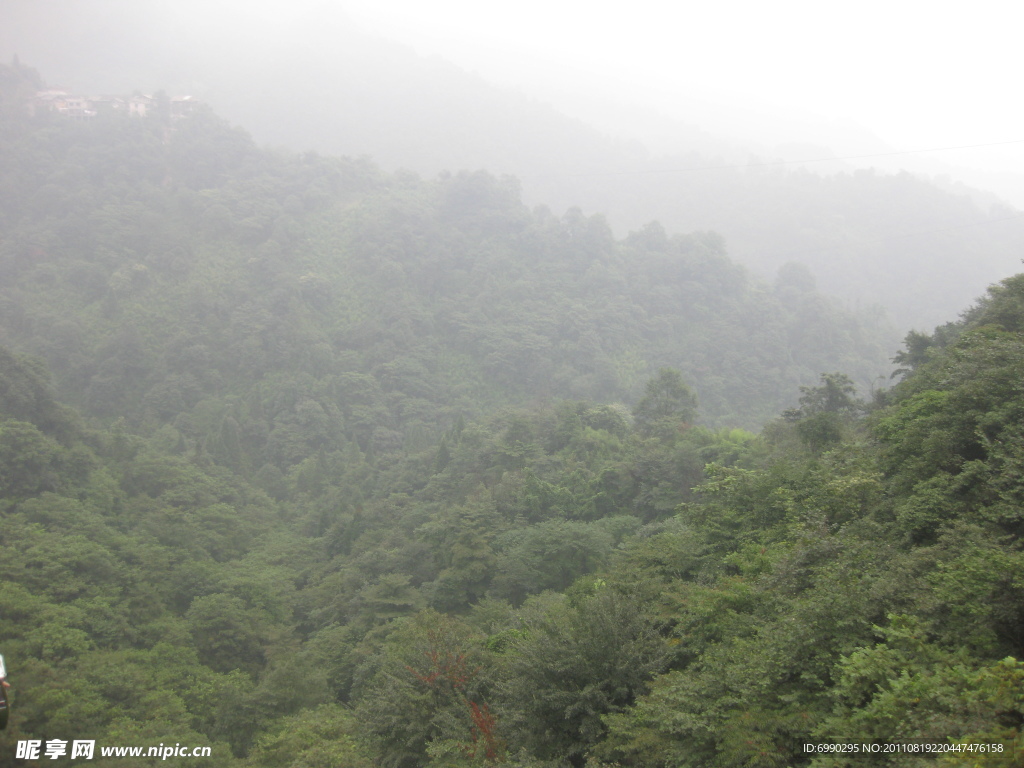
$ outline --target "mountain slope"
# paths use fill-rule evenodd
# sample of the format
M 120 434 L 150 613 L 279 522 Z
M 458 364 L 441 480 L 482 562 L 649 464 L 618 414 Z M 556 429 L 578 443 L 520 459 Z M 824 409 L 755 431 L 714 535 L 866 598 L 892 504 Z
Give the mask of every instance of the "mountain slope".
M 632 400 L 647 377 L 664 365 L 682 369 L 701 397 L 703 419 L 712 424 L 753 425 L 790 405 L 792 393 L 823 370 L 845 369 L 866 383 L 885 373 L 890 334 L 874 316 L 846 312 L 812 290 L 798 272 L 768 289 L 729 260 L 719 237 L 707 234 L 669 236 L 655 223 L 618 242 L 602 218 L 526 209 L 514 181 L 480 174 L 444 175 L 433 181 L 383 173 L 367 162 L 281 155 L 257 149 L 246 136 L 205 112 L 178 123 L 113 117 L 80 124 L 51 116 L 10 120 L 6 131 L 2 299 L 4 342 L 46 357 L 66 395 L 92 413 L 158 426 L 185 404 L 206 414 L 198 421 L 226 418 L 227 408 L 266 407 L 289 388 L 287 412 L 309 398 L 330 414 L 341 398 L 348 438 L 394 446 L 414 433 L 437 434 L 461 413 L 470 416 L 495 405 L 564 396 Z M 380 409 L 390 415 L 390 426 L 359 426 Z
M 618 141 L 527 96 L 494 86 L 437 58 L 422 58 L 406 47 L 367 36 L 326 4 L 311 2 L 276 9 L 234 2 L 145 5 L 118 0 L 68 5 L 47 1 L 20 5 L 0 38 L 0 49 L 40 64 L 60 82 L 79 90 L 129 91 L 141 87 L 198 95 L 231 121 L 247 126 L 260 142 L 357 157 L 367 155 L 388 171 L 403 167 L 426 175 L 477 169 L 520 177 L 528 204 L 546 204 L 557 212 L 573 207 L 606 215 L 615 232 L 624 233 L 656 218 L 670 231 L 715 230 L 724 236 L 734 259 L 768 277 L 789 260 L 810 265 L 823 290 L 860 306 L 880 303 L 902 328 L 928 328 L 951 317 L 993 282 L 1014 272 L 1024 235 L 1024 220 L 1004 208 L 993 208 L 968 190 L 951 192 L 916 177 L 862 172 L 819 175 L 782 166 L 758 167 L 777 158 L 701 132 L 704 116 L 697 111 L 675 141 L 652 153 L 639 142 Z

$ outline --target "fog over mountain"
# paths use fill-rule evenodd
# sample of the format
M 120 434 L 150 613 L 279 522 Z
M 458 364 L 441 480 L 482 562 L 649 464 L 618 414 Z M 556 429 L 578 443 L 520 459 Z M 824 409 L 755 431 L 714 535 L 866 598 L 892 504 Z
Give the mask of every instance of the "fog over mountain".
M 51 85 L 87 93 L 167 90 L 194 95 L 265 143 L 302 151 L 371 157 L 386 169 L 406 168 L 423 175 L 476 168 L 518 177 L 526 202 L 560 212 L 571 207 L 604 214 L 619 235 L 657 219 L 671 231 L 715 230 L 724 235 L 731 255 L 771 280 L 779 267 L 793 260 L 810 266 L 821 288 L 860 305 L 881 304 L 901 326 L 929 327 L 964 309 L 987 285 L 1014 272 L 1024 248 L 1024 223 L 1003 199 L 1017 200 L 1013 168 L 960 170 L 956 162 L 983 153 L 1007 156 L 1020 149 L 996 130 L 974 140 L 996 146 L 928 153 L 944 135 L 932 130 L 913 146 L 897 146 L 836 111 L 843 83 L 832 94 L 818 93 L 821 104 L 793 105 L 794 95 L 771 87 L 772 66 L 795 67 L 790 53 L 765 56 L 745 27 L 699 30 L 679 35 L 678 46 L 707 47 L 691 38 L 699 33 L 720 40 L 721 56 L 684 75 L 671 74 L 660 50 L 642 56 L 636 21 L 622 20 L 621 40 L 604 40 L 608 69 L 600 70 L 600 40 L 610 22 L 599 14 L 581 19 L 578 37 L 566 32 L 566 7 L 555 8 L 549 24 L 522 31 L 533 7 L 505 20 L 507 36 L 493 32 L 501 25 L 468 8 L 441 6 L 428 18 L 411 6 L 349 3 L 146 3 L 106 0 L 86 4 L 60 0 L 8 0 L 0 36 L 0 54 L 37 67 Z M 746 71 L 752 90 L 762 80 L 763 98 L 736 91 L 722 73 Z M 666 67 L 641 82 L 644 63 Z M 664 30 L 651 29 L 651 48 L 665 42 Z M 931 98 L 935 85 L 922 79 L 920 96 Z M 808 59 L 804 72 L 810 82 L 819 66 Z M 813 40 L 807 50 L 824 56 L 821 41 Z M 566 59 L 554 59 L 561 33 Z M 812 106 L 834 112 L 823 118 Z
M 104 767 L 196 756 L 209 768 L 799 768 L 1024 766 L 1024 273 L 1024 201 L 1015 196 L 1018 25 L 986 0 L 950 10 L 871 0 L 847 8 L 808 0 L 682 4 L 520 0 L 515 5 L 413 0 L 0 0 L 0 653 L 0 768 L 54 758 Z

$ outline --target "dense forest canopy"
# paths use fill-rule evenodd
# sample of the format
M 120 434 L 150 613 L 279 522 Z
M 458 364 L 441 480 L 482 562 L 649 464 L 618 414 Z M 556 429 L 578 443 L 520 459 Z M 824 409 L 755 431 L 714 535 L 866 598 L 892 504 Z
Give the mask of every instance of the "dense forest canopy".
M 98 415 L 123 417 L 133 424 L 207 421 L 227 408 L 294 408 L 302 401 L 328 419 L 344 418 L 346 438 L 380 450 L 420 432 L 436 438 L 458 415 L 477 416 L 484 405 L 567 397 L 632 402 L 647 378 L 664 366 L 680 368 L 697 391 L 705 424 L 753 428 L 793 403 L 794 392 L 825 370 L 845 370 L 865 386 L 887 373 L 892 333 L 874 313 L 851 312 L 819 294 L 798 267 L 782 273 L 774 286 L 761 284 L 728 259 L 722 239 L 710 233 L 671 236 L 655 222 L 617 241 L 601 217 L 525 208 L 513 179 L 463 173 L 425 181 L 407 174 L 387 175 L 366 162 L 259 151 L 247 136 L 205 111 L 178 122 L 156 112 L 142 121 L 120 116 L 77 122 L 50 115 L 8 120 L 4 141 L 2 341 L 45 357 L 67 397 Z M 344 413 L 327 400 L 345 391 Z M 296 402 L 278 406 L 284 388 Z
M 91 739 L 102 745 L 206 744 L 217 767 L 565 767 L 933 765 L 935 756 L 807 752 L 805 743 L 986 744 L 995 765 L 1021 765 L 1024 614 L 1021 502 L 1024 498 L 1024 276 L 1002 281 L 956 323 L 907 336 L 893 388 L 869 390 L 888 353 L 884 327 L 817 294 L 805 269 L 792 266 L 766 287 L 732 262 L 716 234 L 672 235 L 653 223 L 617 240 L 601 217 L 526 208 L 514 179 L 464 173 L 424 180 L 361 161 L 265 151 L 205 109 L 178 121 L 165 114 L 72 121 L 19 108 L 40 82 L 30 69 L 0 69 L 0 646 L 12 673 L 12 719 L 0 742 L 5 762 L 21 740 Z M 948 766 L 980 765 L 978 752 L 947 752 Z M 96 754 L 96 766 L 132 763 Z

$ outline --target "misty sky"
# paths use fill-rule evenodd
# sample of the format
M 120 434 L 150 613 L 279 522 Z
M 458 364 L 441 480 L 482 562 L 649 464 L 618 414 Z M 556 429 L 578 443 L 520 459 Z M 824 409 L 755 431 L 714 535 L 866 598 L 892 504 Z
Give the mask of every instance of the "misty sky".
M 492 79 L 531 88 L 569 83 L 631 95 L 683 120 L 692 97 L 699 96 L 734 107 L 755 106 L 757 110 L 863 126 L 900 151 L 1002 142 L 1021 142 L 984 149 L 953 151 L 934 155 L 946 161 L 1024 172 L 1024 129 L 1018 81 L 1020 69 L 1019 12 L 1006 1 L 945 4 L 872 0 L 843 4 L 806 0 L 727 0 L 672 5 L 653 0 L 601 5 L 580 0 L 525 0 L 505 5 L 457 0 L 353 0 L 343 5 L 362 24 L 428 52 L 441 54 Z
M 1011 3 L 987 1 L 953 4 L 870 0 L 842 5 L 811 0 L 723 0 L 674 4 L 651 0 L 606 4 L 569 0 L 522 0 L 504 4 L 449 0 L 142 0 L 130 3 L 106 0 L 108 19 L 82 22 L 82 9 L 97 6 L 84 0 L 0 0 L 0 56 L 17 54 L 58 82 L 75 82 L 72 69 L 52 66 L 68 43 L 103 58 L 106 42 L 144 28 L 166 30 L 168 41 L 150 54 L 163 58 L 168 79 L 173 81 L 174 58 L 189 54 L 174 42 L 197 33 L 227 49 L 244 44 L 257 52 L 292 34 L 299 37 L 320 19 L 349 19 L 368 32 L 413 46 L 420 54 L 439 55 L 498 84 L 512 85 L 606 131 L 653 140 L 657 118 L 670 118 L 740 142 L 773 157 L 779 144 L 812 144 L 805 156 L 816 157 L 821 146 L 839 156 L 990 144 L 998 146 L 925 153 L 897 160 L 862 161 L 892 170 L 901 165 L 933 174 L 969 166 L 1022 177 L 1006 182 L 1007 196 L 1024 208 L 1024 125 L 1018 80 L 1020 68 L 1019 15 Z M 990 175 L 967 179 L 978 187 L 996 188 L 999 180 Z M 615 108 L 615 101 L 641 105 L 647 110 Z M 61 28 L 60 20 L 75 15 L 73 28 Z M 671 139 L 672 125 L 667 121 L 658 130 Z M 167 87 L 167 83 L 138 83 L 139 88 Z

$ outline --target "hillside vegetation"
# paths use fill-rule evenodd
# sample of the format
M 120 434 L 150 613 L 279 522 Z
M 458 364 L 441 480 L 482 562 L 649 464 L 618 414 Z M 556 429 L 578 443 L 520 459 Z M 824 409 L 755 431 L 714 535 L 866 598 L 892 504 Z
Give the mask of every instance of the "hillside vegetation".
M 656 222 L 618 241 L 601 218 L 572 210 L 560 216 L 522 206 L 514 180 L 466 173 L 424 181 L 409 175 L 386 175 L 367 162 L 258 151 L 246 135 L 205 112 L 179 123 L 157 112 L 145 120 L 113 117 L 80 123 L 45 114 L 34 122 L 12 115 L 2 140 L 3 243 L 0 247 L 0 341 L 44 357 L 57 378 L 59 390 L 90 413 L 152 427 L 170 423 L 188 438 L 203 441 L 227 419 L 264 422 L 266 434 L 243 440 L 242 450 L 260 465 L 273 456 L 283 420 L 319 419 L 365 451 L 395 448 L 419 434 L 435 439 L 460 416 L 475 416 L 496 405 L 567 397 L 632 402 L 659 367 L 678 367 L 697 390 L 705 424 L 752 428 L 793 403 L 794 392 L 826 370 L 843 370 L 865 384 L 886 373 L 892 334 L 874 315 L 850 313 L 814 291 L 805 272 L 793 267 L 773 286 L 760 285 L 729 259 L 715 234 L 668 235 Z
M 522 766 L 528 768 L 934 765 L 934 756 L 807 753 L 805 743 L 987 744 L 994 765 L 1022 765 L 1024 614 L 1021 503 L 1024 499 L 1024 276 L 1005 280 L 956 323 L 907 336 L 896 386 L 861 400 L 853 379 L 870 380 L 883 342 L 871 322 L 835 308 L 794 269 L 770 289 L 747 278 L 713 234 L 670 235 L 654 224 L 617 241 L 600 218 L 525 209 L 513 181 L 476 173 L 428 180 L 382 173 L 367 162 L 267 153 L 207 112 L 186 120 L 29 121 L 4 96 L 0 168 L 0 613 L 14 705 L 0 754 L 13 755 L 18 740 L 95 739 L 98 745 L 211 745 L 209 765 L 242 768 Z M 948 766 L 979 765 L 977 751 L 944 755 Z M 5 82 L 31 86 L 31 72 L 7 70 Z M 132 764 L 98 755 L 89 765 Z
M 93 0 L 88 4 L 38 0 L 11 8 L 9 25 L 0 34 L 0 58 L 14 54 L 43 65 L 53 79 L 85 93 L 164 89 L 205 99 L 224 117 L 247 128 L 262 143 L 333 155 L 370 156 L 387 171 L 405 168 L 432 178 L 440 172 L 483 169 L 520 178 L 528 205 L 544 204 L 559 213 L 570 207 L 604 214 L 618 237 L 656 218 L 669 232 L 716 231 L 725 237 L 733 260 L 771 280 L 790 261 L 808 266 L 824 292 L 861 306 L 881 305 L 902 329 L 926 330 L 955 316 L 990 285 L 1017 271 L 1024 238 L 1024 217 L 991 194 L 940 178 L 857 170 L 841 161 L 798 163 L 784 161 L 877 153 L 879 163 L 918 162 L 932 153 L 891 156 L 895 150 L 926 150 L 930 146 L 891 146 L 865 132 L 829 134 L 839 145 L 787 149 L 751 146 L 719 134 L 713 112 L 696 100 L 682 120 L 670 121 L 657 110 L 610 102 L 590 110 L 597 121 L 649 126 L 666 137 L 655 147 L 636 138 L 645 131 L 626 127 L 620 139 L 560 111 L 560 107 L 496 85 L 449 62 L 370 35 L 318 0 L 294 0 L 272 17 L 238 0 L 179 0 L 175 3 L 141 4 L 132 0 Z M 739 134 L 761 134 L 756 113 L 749 113 Z M 686 95 L 675 93 L 671 100 L 678 110 Z

